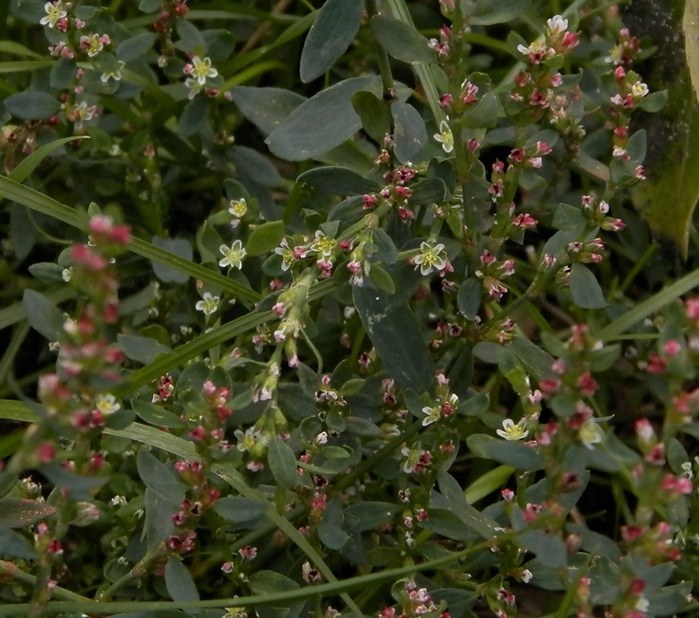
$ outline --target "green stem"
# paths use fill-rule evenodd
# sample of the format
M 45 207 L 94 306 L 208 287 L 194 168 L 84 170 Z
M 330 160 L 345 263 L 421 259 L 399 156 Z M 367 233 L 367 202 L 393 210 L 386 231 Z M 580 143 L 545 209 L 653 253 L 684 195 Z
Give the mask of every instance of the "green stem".
M 238 607 L 281 604 L 289 602 L 305 600 L 320 595 L 325 597 L 367 587 L 381 581 L 393 581 L 425 571 L 435 571 L 443 569 L 471 555 L 487 549 L 487 542 L 482 542 L 445 557 L 410 566 L 376 572 L 339 581 L 269 594 L 200 601 L 180 602 L 161 601 L 147 602 L 117 602 L 101 603 L 96 601 L 50 602 L 46 609 L 46 614 L 71 613 L 94 613 L 107 614 L 175 610 L 191 610 L 211 608 Z M 5 616 L 26 616 L 29 607 L 27 603 L 12 605 L 0 605 L 0 612 Z

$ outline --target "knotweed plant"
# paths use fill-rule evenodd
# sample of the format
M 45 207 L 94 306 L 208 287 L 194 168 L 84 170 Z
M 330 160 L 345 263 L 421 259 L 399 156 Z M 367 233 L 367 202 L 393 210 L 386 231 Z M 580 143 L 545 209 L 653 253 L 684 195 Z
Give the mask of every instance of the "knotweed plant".
M 699 306 L 696 271 L 668 284 L 675 272 L 630 204 L 644 183 L 658 182 L 640 120 L 664 108 L 669 93 L 646 84 L 642 71 L 653 67 L 653 44 L 626 28 L 619 7 L 599 1 L 331 0 L 319 3 L 144 0 L 134 2 L 12 0 L 0 52 L 4 216 L 2 325 L 8 334 L 0 366 L 0 453 L 0 616 L 169 616 L 291 618 L 510 617 L 537 603 L 543 614 L 637 618 L 671 615 L 691 609 L 699 550 L 697 488 Z

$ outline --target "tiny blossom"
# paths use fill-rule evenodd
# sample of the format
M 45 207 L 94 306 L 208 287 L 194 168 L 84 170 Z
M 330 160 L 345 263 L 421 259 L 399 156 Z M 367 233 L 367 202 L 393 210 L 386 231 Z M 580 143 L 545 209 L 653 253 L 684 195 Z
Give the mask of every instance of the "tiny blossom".
M 100 78 L 101 82 L 106 84 L 110 79 L 114 79 L 116 81 L 120 81 L 122 77 L 121 69 L 123 69 L 125 65 L 125 61 L 118 61 L 117 68 L 103 72 Z
M 239 199 L 230 201 L 228 210 L 230 214 L 239 219 L 243 217 L 247 212 L 247 206 L 246 201 L 243 197 Z
M 525 428 L 526 419 L 522 419 L 516 424 L 510 419 L 504 419 L 502 423 L 503 429 L 497 429 L 496 433 L 501 437 L 508 441 L 517 441 L 526 437 L 529 432 Z
M 315 233 L 315 239 L 310 248 L 311 250 L 316 252 L 324 258 L 331 257 L 336 245 L 336 240 L 328 236 L 321 230 L 317 230 Z
M 585 447 L 591 450 L 593 449 L 595 444 L 600 443 L 604 437 L 604 433 L 598 425 L 595 419 L 590 418 L 583 423 L 580 428 L 578 433 L 578 437 Z
M 217 310 L 220 299 L 218 296 L 213 296 L 210 292 L 205 292 L 201 300 L 196 303 L 195 307 L 198 311 L 202 311 L 206 316 L 214 314 Z
M 444 251 L 444 245 L 440 243 L 432 245 L 427 242 L 422 242 L 420 246 L 420 253 L 416 256 L 412 258 L 412 262 L 415 266 L 416 271 L 419 268 L 422 275 L 427 276 L 434 270 L 441 271 L 445 269 L 447 264 Z
M 242 245 L 242 241 L 238 239 L 234 241 L 230 247 L 224 244 L 219 247 L 219 250 L 224 257 L 219 262 L 219 266 L 223 268 L 228 266 L 239 269 L 242 269 L 242 261 L 246 255 L 246 251 Z
M 67 17 L 67 13 L 61 0 L 57 0 L 54 2 L 47 2 L 44 6 L 44 10 L 47 14 L 38 22 L 42 25 L 47 25 L 50 29 L 55 27 L 58 21 Z
M 68 267 L 63 269 L 61 275 L 63 281 L 68 282 L 71 280 L 72 275 L 73 271 L 72 267 Z
M 568 20 L 560 15 L 555 15 L 555 16 L 547 20 L 547 26 L 550 34 L 553 36 L 565 33 L 568 28 Z
M 235 430 L 234 434 L 238 441 L 237 445 L 237 449 L 242 452 L 248 451 L 249 452 L 253 449 L 258 442 L 264 442 L 262 433 L 250 426 L 245 432 L 239 429 Z
M 446 120 L 441 120 L 439 127 L 439 133 L 434 134 L 434 139 L 442 144 L 442 147 L 445 153 L 451 153 L 454 149 L 454 135 Z
M 200 86 L 204 86 L 206 82 L 207 78 L 214 78 L 218 75 L 218 71 L 211 65 L 211 60 L 207 57 L 201 58 L 197 56 L 193 56 L 191 63 L 185 65 L 183 70 L 185 74 L 190 75 L 195 79 Z
M 647 95 L 649 91 L 648 86 L 644 83 L 639 80 L 635 82 L 632 86 L 631 90 L 632 94 L 635 98 L 641 98 Z
M 188 99 L 191 100 L 195 98 L 197 94 L 198 94 L 202 91 L 203 87 L 195 78 L 186 78 L 184 84 L 189 90 Z
M 518 45 L 517 50 L 524 55 L 527 55 L 533 64 L 540 64 L 549 51 L 549 49 L 543 40 L 537 40 L 532 42 L 529 46 Z
M 86 52 L 89 57 L 95 57 L 104 49 L 104 45 L 109 43 L 109 37 L 105 35 L 92 34 L 94 35 L 80 37 L 80 47 Z
M 427 426 L 439 420 L 441 416 L 441 409 L 437 406 L 432 407 L 428 406 L 422 407 L 422 413 L 427 416 L 422 420 L 422 426 Z
M 116 412 L 121 408 L 120 404 L 116 403 L 116 400 L 114 396 L 110 394 L 101 394 L 97 396 L 95 403 L 95 407 L 101 414 L 106 415 L 112 414 Z

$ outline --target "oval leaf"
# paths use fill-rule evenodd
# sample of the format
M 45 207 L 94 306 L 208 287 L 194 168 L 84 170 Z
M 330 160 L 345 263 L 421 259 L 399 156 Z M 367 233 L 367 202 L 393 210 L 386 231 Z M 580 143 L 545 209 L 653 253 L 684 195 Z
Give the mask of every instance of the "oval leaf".
M 605 299 L 600 285 L 592 272 L 584 265 L 580 263 L 575 263 L 571 265 L 570 283 L 570 287 L 573 298 L 577 305 L 586 309 L 591 309 L 604 308 L 608 304 Z
M 371 286 L 353 287 L 354 302 L 364 327 L 388 373 L 402 386 L 419 392 L 432 391 L 435 370 L 432 358 L 423 337 L 420 325 L 407 304 L 392 306 L 385 293 Z
M 56 341 L 60 339 L 63 331 L 63 324 L 65 320 L 62 313 L 58 310 L 54 304 L 41 294 L 33 290 L 27 289 L 23 295 L 23 307 L 27 318 L 31 326 L 49 341 Z
M 281 486 L 287 489 L 292 489 L 298 484 L 297 465 L 295 457 L 290 447 L 275 435 L 270 441 L 268 447 L 268 462 L 270 470 L 277 481 Z
M 335 166 L 329 166 L 316 168 L 302 174 L 298 177 L 297 182 L 303 182 L 308 183 L 332 194 L 344 196 L 348 196 L 361 195 L 378 191 L 380 187 L 373 181 L 352 170 L 343 167 Z
M 300 161 L 321 155 L 344 142 L 361 128 L 361 119 L 352 107 L 352 96 L 360 90 L 374 90 L 380 88 L 380 79 L 377 75 L 347 79 L 320 92 L 296 108 L 266 140 L 272 153 L 288 161 Z
M 391 110 L 394 121 L 394 128 L 395 154 L 401 163 L 419 160 L 420 154 L 427 143 L 427 132 L 424 121 L 417 110 L 410 104 L 397 101 L 391 105 Z
M 177 602 L 184 601 L 199 601 L 200 599 L 196 586 L 189 571 L 178 558 L 170 557 L 167 562 L 165 570 L 165 580 L 166 588 L 172 600 Z
M 33 91 L 26 91 L 6 97 L 3 102 L 7 111 L 17 118 L 27 120 L 42 120 L 50 118 L 60 111 L 60 104 L 56 98 L 48 93 Z
M 305 41 L 300 60 L 300 77 L 303 82 L 307 83 L 315 79 L 331 68 L 334 63 L 347 49 L 358 32 L 364 8 L 364 0 L 327 0 L 318 13 Z
M 373 33 L 379 43 L 389 55 L 399 60 L 409 63 L 436 63 L 437 57 L 433 50 L 429 47 L 428 40 L 420 34 L 413 26 L 386 14 L 378 14 L 373 17 L 370 25 Z
M 250 235 L 246 246 L 246 250 L 249 255 L 254 256 L 262 255 L 278 246 L 284 236 L 284 221 L 273 221 L 265 223 L 254 229 Z
M 308 99 L 292 91 L 276 88 L 264 88 L 240 86 L 232 88 L 231 93 L 234 101 L 245 118 L 257 126 L 260 131 L 266 135 L 271 133 L 298 107 Z
M 216 501 L 214 509 L 221 517 L 233 523 L 240 523 L 258 519 L 263 516 L 267 508 L 266 504 L 249 498 L 241 497 L 226 497 Z

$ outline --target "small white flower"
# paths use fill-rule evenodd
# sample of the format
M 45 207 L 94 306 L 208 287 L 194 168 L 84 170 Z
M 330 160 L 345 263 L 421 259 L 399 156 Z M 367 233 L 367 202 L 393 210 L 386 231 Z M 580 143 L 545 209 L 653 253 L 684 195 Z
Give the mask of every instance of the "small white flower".
M 446 255 L 444 252 L 444 245 L 440 243 L 432 245 L 427 242 L 422 242 L 420 248 L 420 253 L 411 259 L 417 270 L 418 266 L 422 275 L 427 276 L 434 270 L 440 271 L 444 269 L 447 263 L 445 259 Z
M 47 2 L 44 6 L 44 10 L 47 14 L 38 22 L 42 25 L 45 25 L 53 29 L 58 21 L 67 17 L 67 13 L 63 5 L 61 0 L 57 0 L 54 2 Z
M 604 433 L 597 423 L 596 419 L 590 418 L 583 423 L 578 432 L 578 437 L 585 447 L 591 450 L 593 449 L 595 444 L 602 442 L 604 437 Z
M 549 32 L 551 36 L 555 36 L 566 32 L 568 28 L 568 20 L 561 15 L 557 15 L 547 20 L 547 25 Z
M 122 61 L 118 61 L 117 68 L 112 70 L 108 70 L 103 73 L 100 78 L 100 81 L 105 84 L 111 79 L 113 79 L 116 81 L 120 81 L 122 77 L 121 69 L 123 69 L 126 63 Z
M 242 430 L 238 429 L 233 432 L 238 441 L 237 445 L 237 449 L 242 452 L 250 452 L 258 442 L 265 443 L 262 433 L 252 427 L 250 427 L 243 432 Z
M 192 78 L 187 78 L 184 83 L 189 90 L 188 99 L 190 100 L 194 99 L 199 92 L 204 88 L 196 79 Z
M 432 407 L 428 406 L 422 407 L 422 413 L 427 416 L 422 420 L 422 426 L 427 426 L 437 421 L 441 418 L 441 409 L 437 406 Z
M 223 268 L 228 266 L 240 269 L 242 268 L 242 261 L 246 255 L 246 251 L 242 245 L 242 241 L 238 239 L 234 241 L 230 247 L 224 244 L 220 246 L 219 250 L 224 257 L 219 262 L 219 266 Z
M 242 218 L 246 214 L 247 210 L 246 200 L 243 198 L 239 199 L 230 201 L 228 211 L 234 216 L 238 218 Z
M 191 64 L 187 64 L 185 67 L 185 73 L 194 77 L 198 83 L 202 86 L 206 83 L 207 78 L 213 78 L 218 75 L 218 71 L 211 65 L 211 60 L 207 57 L 201 58 L 195 55 L 192 59 Z
M 454 135 L 447 121 L 448 120 L 441 120 L 439 127 L 439 133 L 434 134 L 434 139 L 442 144 L 442 147 L 446 154 L 453 152 L 454 148 Z
M 202 311 L 206 316 L 211 315 L 215 313 L 218 308 L 218 306 L 220 299 L 218 296 L 213 296 L 210 292 L 205 292 L 201 300 L 196 303 L 195 307 L 198 311 Z
M 639 80 L 635 82 L 632 86 L 631 91 L 634 98 L 641 98 L 647 95 L 649 91 L 648 86 L 644 83 Z
M 516 424 L 510 419 L 506 419 L 502 421 L 503 429 L 496 430 L 496 434 L 508 441 L 517 441 L 526 437 L 529 432 L 525 428 L 526 419 L 522 419 Z
M 98 411 L 104 415 L 109 415 L 114 413 L 121 409 L 121 405 L 117 403 L 115 397 L 110 394 L 101 394 L 97 396 L 95 403 L 95 407 Z
M 68 267 L 63 269 L 61 274 L 63 281 L 68 282 L 71 280 L 72 275 L 73 271 L 72 267 Z

